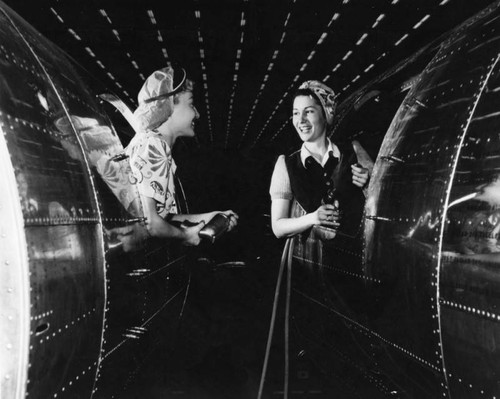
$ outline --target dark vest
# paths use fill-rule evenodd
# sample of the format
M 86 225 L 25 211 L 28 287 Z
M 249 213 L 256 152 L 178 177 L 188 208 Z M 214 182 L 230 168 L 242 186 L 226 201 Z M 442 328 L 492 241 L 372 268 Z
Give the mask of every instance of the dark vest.
M 365 201 L 364 195 L 361 189 L 352 183 L 351 165 L 356 163 L 357 159 L 350 143 L 344 145 L 338 145 L 341 155 L 339 162 L 331 155 L 324 168 L 311 157 L 306 159 L 306 167 L 301 163 L 300 150 L 293 153 L 285 158 L 293 195 L 295 199 L 307 213 L 314 212 L 321 204 L 329 187 L 332 183 L 335 190 L 335 197 L 339 202 L 339 206 L 342 216 L 340 223 L 339 232 L 352 236 L 358 232 L 362 218 Z

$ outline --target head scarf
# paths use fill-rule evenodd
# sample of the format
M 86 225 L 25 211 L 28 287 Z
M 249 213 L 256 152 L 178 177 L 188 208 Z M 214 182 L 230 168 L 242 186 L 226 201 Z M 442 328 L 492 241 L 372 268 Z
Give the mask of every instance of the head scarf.
M 155 129 L 164 123 L 169 118 L 173 111 L 173 96 L 163 98 L 150 102 L 146 102 L 148 99 L 169 93 L 173 91 L 173 87 L 174 71 L 172 67 L 166 67 L 152 73 L 146 80 L 138 94 L 138 108 L 134 111 L 134 116 L 141 131 L 151 130 Z
M 315 80 L 310 80 L 302 83 L 299 87 L 299 89 L 308 89 L 312 91 L 318 98 L 324 111 L 326 118 L 327 123 L 329 126 L 332 125 L 335 111 L 337 105 L 335 92 L 331 88 L 320 82 Z

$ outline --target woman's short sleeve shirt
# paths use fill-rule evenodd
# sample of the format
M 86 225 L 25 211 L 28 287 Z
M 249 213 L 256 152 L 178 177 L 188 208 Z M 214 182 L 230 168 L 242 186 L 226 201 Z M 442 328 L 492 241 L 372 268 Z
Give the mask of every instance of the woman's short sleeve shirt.
M 164 217 L 170 213 L 178 213 L 177 206 L 175 202 L 175 177 L 176 165 L 172 157 L 171 150 L 169 146 L 162 136 L 153 132 L 147 132 L 135 137 L 127 149 L 130 159 L 130 164 L 132 172 L 132 179 L 136 183 L 140 194 L 154 199 L 157 203 L 157 211 L 160 216 Z
M 290 180 L 287 169 L 284 155 L 280 155 L 275 165 L 271 181 L 270 188 L 270 195 L 272 200 L 277 199 L 281 199 L 292 200 L 293 197 Z

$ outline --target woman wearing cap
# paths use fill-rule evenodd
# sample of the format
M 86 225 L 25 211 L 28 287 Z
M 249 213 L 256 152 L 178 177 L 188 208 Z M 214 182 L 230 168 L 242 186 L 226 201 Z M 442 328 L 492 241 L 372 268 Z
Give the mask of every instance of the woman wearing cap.
M 336 105 L 335 95 L 332 89 L 318 81 L 306 81 L 299 88 L 294 97 L 292 123 L 303 143 L 301 149 L 288 156 L 281 155 L 276 163 L 271 182 L 270 193 L 272 201 L 271 215 L 273 232 L 278 237 L 289 237 L 306 231 L 312 227 L 318 225 L 336 230 L 345 222 L 350 225 L 358 223 L 357 229 L 361 220 L 364 197 L 363 189 L 368 182 L 370 170 L 374 163 L 370 160 L 361 162 L 357 160 L 357 152 L 362 153 L 364 160 L 368 156 L 357 142 L 352 145 L 336 145 L 326 136 L 332 124 Z M 353 230 L 352 226 L 346 226 L 346 230 Z M 330 201 L 325 200 L 330 193 Z
M 154 72 L 145 82 L 138 95 L 139 106 L 134 113 L 135 123 L 137 131 L 126 150 L 129 157 L 134 180 L 137 185 L 147 222 L 148 230 L 151 236 L 178 239 L 185 245 L 198 245 L 200 241 L 198 233 L 203 227 L 217 212 L 198 214 L 179 214 L 175 200 L 174 176 L 176 167 L 171 151 L 178 137 L 194 137 L 194 121 L 200 117 L 193 103 L 192 82 L 186 78 L 184 69 L 181 82 L 174 87 L 174 70 L 170 66 Z M 238 217 L 232 210 L 221 212 L 229 216 L 231 230 L 236 225 Z M 170 222 L 181 222 L 197 223 L 193 226 L 187 226 L 182 224 L 178 227 Z

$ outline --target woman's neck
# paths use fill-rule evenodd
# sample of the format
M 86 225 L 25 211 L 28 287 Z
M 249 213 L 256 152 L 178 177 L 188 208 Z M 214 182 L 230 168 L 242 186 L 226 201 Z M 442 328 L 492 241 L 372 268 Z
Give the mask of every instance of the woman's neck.
M 324 156 L 327 151 L 328 147 L 328 145 L 326 137 L 323 137 L 323 138 L 314 142 L 307 142 L 306 141 L 305 146 L 310 153 L 319 160 L 323 159 Z
M 157 131 L 167 143 L 170 148 L 172 148 L 175 143 L 177 137 L 176 136 L 171 130 L 169 127 L 167 122 L 166 122 L 160 126 L 157 130 Z

